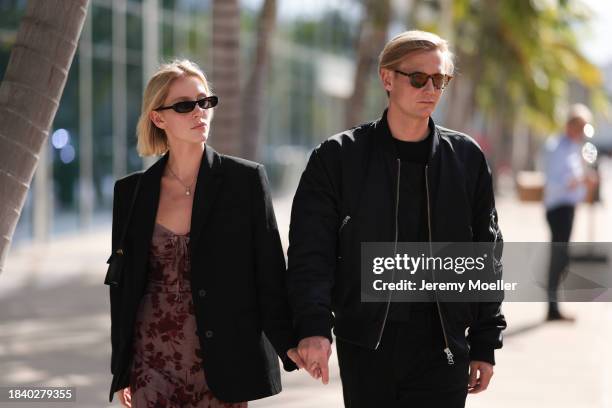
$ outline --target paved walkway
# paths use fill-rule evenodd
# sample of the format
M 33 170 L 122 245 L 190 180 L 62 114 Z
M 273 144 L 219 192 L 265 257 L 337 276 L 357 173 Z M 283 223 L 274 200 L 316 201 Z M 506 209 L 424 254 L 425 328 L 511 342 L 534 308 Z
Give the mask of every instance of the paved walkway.
M 0 278 L 0 386 L 20 385 L 25 386 L 77 386 L 77 404 L 52 404 L 56 408 L 70 407 L 95 408 L 106 406 L 109 381 L 109 325 L 107 291 L 102 284 L 109 245 L 109 229 L 105 228 L 75 237 L 64 237 L 46 245 L 32 245 L 15 248 L 9 257 L 6 270 Z M 504 308 L 509 325 L 503 350 L 498 353 L 494 379 L 488 391 L 482 394 L 468 397 L 468 408 L 547 408 L 612 408 L 612 303 L 565 304 L 563 309 L 577 317 L 576 324 L 543 324 L 544 305 L 537 303 L 507 303 Z M 302 372 L 283 374 L 285 392 L 275 397 L 251 403 L 251 407 L 305 408 L 310 407 L 341 407 L 341 389 L 334 349 L 330 384 L 325 386 L 315 382 Z M 498 201 L 501 225 L 506 241 L 545 241 L 548 235 L 541 208 L 538 204 L 519 203 L 513 197 L 501 197 Z M 595 240 L 612 242 L 612 203 L 598 209 Z M 588 240 L 588 208 L 580 208 L 577 214 L 574 240 Z M 280 227 L 285 238 L 290 204 L 289 200 L 277 200 L 276 207 Z M 605 187 L 605 198 L 612 200 L 612 166 L 603 168 L 609 179 Z M 0 403 L 0 407 L 44 406 L 46 404 Z

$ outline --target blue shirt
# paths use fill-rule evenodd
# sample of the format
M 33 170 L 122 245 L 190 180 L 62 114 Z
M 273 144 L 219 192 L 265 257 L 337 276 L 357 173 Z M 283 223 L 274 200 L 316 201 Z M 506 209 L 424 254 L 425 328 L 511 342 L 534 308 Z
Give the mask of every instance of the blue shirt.
M 586 187 L 581 181 L 574 188 L 570 188 L 571 181 L 576 179 L 581 180 L 585 174 L 585 164 L 582 157 L 581 152 L 582 145 L 571 140 L 564 135 L 557 138 L 548 140 L 544 149 L 544 169 L 546 180 L 544 191 L 544 202 L 546 209 L 553 209 L 562 205 L 575 205 L 584 200 L 586 193 Z

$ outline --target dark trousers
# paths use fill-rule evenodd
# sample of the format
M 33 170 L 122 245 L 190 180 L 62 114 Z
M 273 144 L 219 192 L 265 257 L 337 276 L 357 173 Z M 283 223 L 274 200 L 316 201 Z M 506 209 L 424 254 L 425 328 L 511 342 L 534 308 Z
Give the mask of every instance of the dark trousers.
M 550 254 L 548 288 L 549 312 L 558 313 L 557 293 L 560 282 L 564 272 L 569 264 L 569 251 L 568 251 L 574 216 L 575 207 L 571 205 L 565 205 L 556 207 L 547 211 L 546 216 L 551 232 L 551 241 L 552 241 Z
M 432 307 L 430 311 L 411 312 L 411 318 L 405 322 L 387 322 L 381 343 L 377 350 L 371 350 L 337 339 L 337 348 L 345 407 L 352 408 L 426 408 L 463 408 L 465 404 L 469 374 L 469 359 L 455 357 L 455 365 L 448 365 L 444 351 L 444 341 L 436 309 Z

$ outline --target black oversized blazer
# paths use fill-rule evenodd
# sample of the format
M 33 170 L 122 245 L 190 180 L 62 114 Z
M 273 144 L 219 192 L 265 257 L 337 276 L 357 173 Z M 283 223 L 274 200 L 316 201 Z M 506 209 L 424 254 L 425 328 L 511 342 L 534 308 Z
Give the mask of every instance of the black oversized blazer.
M 285 263 L 264 167 L 259 164 L 219 154 L 207 145 L 204 152 L 195 189 L 190 232 L 191 282 L 198 336 L 203 353 L 203 366 L 208 384 L 213 394 L 222 401 L 231 402 L 247 401 L 273 395 L 281 391 L 280 372 L 277 355 L 282 358 L 285 369 L 289 371 L 297 368 L 286 356 L 286 351 L 295 344 L 285 286 Z M 114 252 L 118 247 L 138 178 L 142 177 L 124 248 L 127 266 L 119 284 L 110 288 L 112 356 L 111 361 L 112 383 L 108 400 L 112 401 L 114 392 L 129 385 L 134 328 L 138 307 L 146 286 L 148 255 L 159 201 L 161 177 L 169 156 L 167 153 L 146 171 L 128 176 L 116 182 L 114 193 L 112 243 Z

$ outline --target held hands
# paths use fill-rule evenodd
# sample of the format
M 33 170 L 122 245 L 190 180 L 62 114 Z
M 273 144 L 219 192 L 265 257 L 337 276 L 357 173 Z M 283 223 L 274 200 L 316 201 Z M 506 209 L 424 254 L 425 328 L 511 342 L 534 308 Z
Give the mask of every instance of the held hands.
M 493 365 L 486 362 L 480 361 L 470 361 L 470 373 L 468 385 L 468 393 L 472 394 L 476 394 L 486 390 L 493 375 Z
M 323 384 L 328 384 L 329 380 L 329 370 L 328 361 L 331 354 L 331 343 L 326 337 L 318 336 L 303 338 L 299 343 L 297 349 L 290 349 L 287 353 L 288 357 L 300 368 L 304 369 L 315 379 L 322 379 Z

